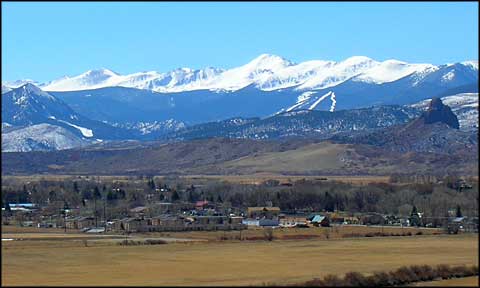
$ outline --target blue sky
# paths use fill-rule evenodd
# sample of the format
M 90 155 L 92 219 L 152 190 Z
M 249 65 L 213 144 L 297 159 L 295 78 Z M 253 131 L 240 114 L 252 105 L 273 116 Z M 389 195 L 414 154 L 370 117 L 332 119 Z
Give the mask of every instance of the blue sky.
M 166 2 L 91 2 L 45 2 L 41 3 L 25 2 L 2 2 L 2 80 L 31 79 L 43 82 L 55 79 L 65 75 L 73 76 L 91 69 L 105 67 L 122 74 L 154 70 L 163 72 L 180 67 L 202 68 L 208 66 L 228 68 L 244 64 L 262 53 L 276 54 L 295 62 L 316 59 L 339 61 L 354 55 L 363 55 L 378 60 L 395 59 L 411 62 L 441 64 L 474 59 L 478 59 L 478 3 L 410 2 L 377 3 L 307 2 L 266 2 L 262 3 L 208 2 L 198 3 Z

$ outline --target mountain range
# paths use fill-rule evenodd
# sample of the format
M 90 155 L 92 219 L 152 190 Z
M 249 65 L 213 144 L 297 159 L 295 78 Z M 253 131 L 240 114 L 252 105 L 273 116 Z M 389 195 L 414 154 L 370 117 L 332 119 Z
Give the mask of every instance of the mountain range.
M 67 76 L 45 83 L 32 82 L 46 91 L 76 91 L 118 86 L 150 90 L 157 92 L 180 92 L 200 90 L 225 91 L 237 91 L 248 86 L 252 86 L 263 91 L 270 91 L 288 88 L 294 88 L 298 91 L 315 90 L 324 89 L 335 86 L 347 81 L 376 84 L 380 84 L 392 82 L 411 75 L 418 83 L 432 73 L 439 71 L 444 80 L 451 80 L 456 77 L 460 66 L 478 70 L 478 61 L 465 61 L 461 63 L 441 65 L 423 64 L 413 64 L 392 59 L 380 62 L 364 56 L 354 56 L 339 62 L 320 60 L 315 60 L 296 63 L 276 55 L 263 54 L 244 65 L 228 69 L 207 67 L 203 69 L 180 68 L 164 73 L 153 71 L 122 75 L 105 68 L 88 71 L 79 75 L 71 77 Z M 21 86 L 22 80 L 4 84 L 10 87 Z
M 300 137 L 263 140 L 218 138 L 199 139 L 190 141 L 158 142 L 121 141 L 100 143 L 83 148 L 58 151 L 19 153 L 2 153 L 2 172 L 6 174 L 20 174 L 43 173 L 55 174 L 134 175 L 203 175 L 207 174 L 218 175 L 226 174 L 231 175 L 277 174 L 290 175 L 388 175 L 395 174 L 448 175 L 478 175 L 478 136 L 458 129 L 459 121 L 449 107 L 444 105 L 440 99 L 436 98 L 430 102 L 429 107 L 417 117 L 405 123 L 375 130 L 363 130 L 358 133 L 339 133 L 327 140 Z
M 295 63 L 275 55 L 262 54 L 251 62 L 231 69 L 209 68 L 198 70 L 182 68 L 165 73 L 147 72 L 122 75 L 107 69 L 92 70 L 73 77 L 65 77 L 45 83 L 23 80 L 2 83 L 2 151 L 20 151 L 65 149 L 93 144 L 105 141 L 162 139 L 170 141 L 214 137 L 226 137 L 259 139 L 291 137 L 315 137 L 325 139 L 337 133 L 354 133 L 405 123 L 421 114 L 432 97 L 440 97 L 458 115 L 461 130 L 478 131 L 478 60 L 443 65 L 413 64 L 395 60 L 376 61 L 367 57 L 355 56 L 339 62 L 318 60 Z

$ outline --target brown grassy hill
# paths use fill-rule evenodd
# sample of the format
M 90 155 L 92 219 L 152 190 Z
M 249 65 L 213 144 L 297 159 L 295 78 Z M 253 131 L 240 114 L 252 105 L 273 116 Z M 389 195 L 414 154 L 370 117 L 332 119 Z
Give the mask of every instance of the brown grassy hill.
M 170 174 L 209 175 L 248 175 L 265 173 L 291 175 L 388 175 L 394 173 L 419 174 L 455 174 L 474 175 L 478 174 L 478 154 L 465 154 L 462 150 L 457 153 L 447 154 L 408 152 L 402 153 L 364 144 L 338 144 L 326 141 L 320 142 L 309 140 L 265 141 L 242 139 L 217 139 L 211 139 L 169 143 L 149 143 L 148 145 L 136 143 L 125 143 L 79 150 L 69 150 L 49 152 L 2 153 L 2 174 L 80 174 L 103 175 L 165 175 Z

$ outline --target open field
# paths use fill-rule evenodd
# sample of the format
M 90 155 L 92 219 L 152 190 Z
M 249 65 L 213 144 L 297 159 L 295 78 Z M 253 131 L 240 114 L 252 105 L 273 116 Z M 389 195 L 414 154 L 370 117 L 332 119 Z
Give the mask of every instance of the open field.
M 273 179 L 282 182 L 294 182 L 302 179 L 324 181 L 319 179 L 325 178 L 329 181 L 336 181 L 355 184 L 382 183 L 390 183 L 390 176 L 364 175 L 314 175 L 285 175 L 273 173 L 255 173 L 257 174 L 245 175 L 203 175 L 197 174 L 178 176 L 182 179 L 195 183 L 210 180 L 224 181 L 241 184 L 259 184 L 267 180 Z M 6 180 L 11 179 L 17 179 L 25 182 L 32 181 L 38 181 L 42 179 L 62 181 L 66 179 L 86 179 L 87 176 L 90 179 L 99 179 L 102 181 L 131 181 L 132 176 L 117 175 L 113 176 L 101 176 L 93 175 L 89 176 L 69 175 L 47 175 L 38 174 L 34 175 L 16 176 L 6 175 L 2 175 L 2 178 Z M 473 181 L 478 182 L 478 176 L 470 176 Z M 160 180 L 166 177 L 165 176 L 158 175 L 154 178 Z
M 391 237 L 321 240 L 283 241 L 244 241 L 180 243 L 148 246 L 96 246 L 90 247 L 58 245 L 58 241 L 10 241 L 2 243 L 2 285 L 208 285 L 260 285 L 266 283 L 297 283 L 330 274 L 342 275 L 350 270 L 365 273 L 395 269 L 403 265 L 421 264 L 434 265 L 440 264 L 461 265 L 478 265 L 478 235 L 465 235 L 443 235 L 407 237 Z M 41 246 L 28 244 L 28 242 L 44 242 Z
M 407 235 L 436 235 L 445 233 L 441 228 L 425 228 L 409 227 L 387 226 L 341 225 L 342 226 L 299 228 L 276 228 L 272 231 L 275 240 L 317 239 L 336 239 L 365 237 L 366 234 L 382 233 L 386 234 L 403 235 L 410 237 Z M 163 232 L 136 233 L 131 236 L 142 237 L 169 237 L 211 241 L 224 240 L 264 240 L 265 229 L 256 227 L 250 227 L 246 230 L 214 231 Z M 117 233 L 110 232 L 107 234 L 89 234 L 81 233 L 77 230 L 67 230 L 65 234 L 63 229 L 55 228 L 45 228 L 23 227 L 8 225 L 2 225 L 2 238 L 17 238 L 28 239 L 55 238 L 59 239 L 64 238 L 87 238 L 124 237 Z
M 407 234 L 416 235 L 417 233 L 423 235 L 433 235 L 445 233 L 440 229 L 407 227 L 389 227 L 353 225 L 341 225 L 343 226 L 329 227 L 293 228 L 277 228 L 273 230 L 273 237 L 278 240 L 323 239 L 335 239 L 363 237 L 367 234 L 379 233 L 392 234 Z M 145 233 L 145 235 L 164 237 L 168 237 L 172 236 L 185 238 L 211 240 L 218 240 L 223 237 L 227 240 L 239 240 L 241 236 L 243 240 L 259 240 L 264 239 L 264 228 L 249 228 L 248 230 L 236 231 L 214 231 L 168 232 L 156 232 Z
M 267 180 L 277 180 L 283 183 L 288 182 L 293 182 L 304 179 L 308 180 L 327 181 L 336 181 L 355 184 L 382 183 L 389 183 L 391 177 L 387 176 L 370 176 L 372 175 L 356 176 L 328 175 L 323 176 L 301 175 L 285 175 L 270 173 L 256 173 L 258 174 L 246 175 L 190 175 L 180 176 L 180 178 L 192 183 L 197 183 L 210 180 L 223 181 L 240 184 L 259 184 Z M 4 175 L 3 179 L 17 179 L 25 182 L 32 181 L 38 181 L 42 179 L 61 181 L 67 179 L 85 179 L 86 176 L 70 175 L 39 175 L 17 176 L 10 176 Z M 90 179 L 99 179 L 102 181 L 130 181 L 131 177 L 119 175 L 117 176 L 89 176 Z M 155 176 L 155 179 L 161 180 L 165 176 Z M 328 180 L 323 180 L 325 178 Z
M 441 280 L 425 282 L 419 282 L 411 286 L 422 287 L 466 287 L 464 286 L 471 287 L 479 287 L 479 279 L 478 275 L 473 277 L 457 278 Z

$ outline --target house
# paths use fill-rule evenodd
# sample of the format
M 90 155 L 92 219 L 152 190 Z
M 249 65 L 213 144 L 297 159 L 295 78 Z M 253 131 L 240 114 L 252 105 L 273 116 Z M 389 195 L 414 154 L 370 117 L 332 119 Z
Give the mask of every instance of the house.
M 205 200 L 201 201 L 197 201 L 195 204 L 195 209 L 198 210 L 211 209 L 215 209 L 216 207 L 216 205 L 215 204 Z
M 311 217 L 310 223 L 314 225 L 315 226 L 329 227 L 330 225 L 330 221 L 329 217 L 320 215 L 315 215 L 312 219 Z
M 360 223 L 360 221 L 358 217 L 352 216 L 350 217 L 344 217 L 344 221 L 343 223 L 345 224 L 356 225 Z
M 264 219 L 266 218 L 260 219 L 253 219 L 249 218 L 251 219 L 244 219 L 242 220 L 242 224 L 248 226 L 269 227 L 275 226 L 279 226 L 280 223 L 279 220 L 275 219 Z
M 169 215 L 160 215 L 162 216 L 158 216 L 147 219 L 147 227 L 148 231 L 176 231 L 185 227 L 185 219 L 182 217 L 173 216 Z
M 232 216 L 230 217 L 229 218 L 229 224 L 236 225 L 242 224 L 243 217 L 237 216 Z
M 65 224 L 68 230 L 69 229 L 82 229 L 89 228 L 95 226 L 95 218 L 93 217 L 74 217 L 76 218 L 67 219 Z
M 123 226 L 123 230 L 129 232 L 142 232 L 147 231 L 147 220 L 138 218 L 129 218 L 121 220 L 121 226 Z
M 447 230 L 449 234 L 457 234 L 459 231 L 464 229 L 464 226 L 466 221 L 466 217 L 453 217 L 455 218 L 450 218 L 447 225 Z
M 133 215 L 135 217 L 140 218 L 144 216 L 148 209 L 147 207 L 143 206 L 140 206 L 130 209 L 130 211 Z
M 345 221 L 345 217 L 340 216 L 336 214 L 334 214 L 328 217 L 330 222 L 330 223 L 335 224 L 343 224 Z
M 280 208 L 278 207 L 248 207 L 247 210 L 247 217 L 253 219 L 273 219 L 278 220 L 278 219 L 280 212 Z
M 37 205 L 33 203 L 9 203 L 10 208 L 21 208 L 19 207 L 24 208 L 31 209 L 36 208 Z

